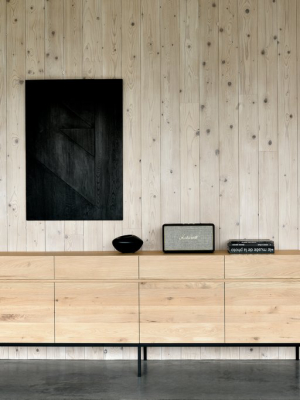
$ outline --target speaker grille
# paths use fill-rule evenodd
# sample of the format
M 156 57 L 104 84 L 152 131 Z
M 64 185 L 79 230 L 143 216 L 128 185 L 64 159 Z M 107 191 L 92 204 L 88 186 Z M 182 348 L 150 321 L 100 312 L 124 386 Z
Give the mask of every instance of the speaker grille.
M 209 224 L 207 225 L 163 225 L 164 235 L 163 233 L 164 240 L 163 247 L 164 251 L 177 251 L 188 252 L 209 251 L 214 252 L 214 224 Z

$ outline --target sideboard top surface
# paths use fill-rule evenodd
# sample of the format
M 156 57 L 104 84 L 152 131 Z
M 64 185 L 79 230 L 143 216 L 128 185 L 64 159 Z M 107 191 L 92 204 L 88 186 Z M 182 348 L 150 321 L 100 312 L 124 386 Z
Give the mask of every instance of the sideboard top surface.
M 11 252 L 0 252 L 0 257 L 3 256 L 101 256 L 127 257 L 138 256 L 158 256 L 173 257 L 180 256 L 193 257 L 197 256 L 202 257 L 223 256 L 232 257 L 259 257 L 263 256 L 270 257 L 274 256 L 274 254 L 257 254 L 253 255 L 247 254 L 243 255 L 239 254 L 230 254 L 225 250 L 220 250 L 213 253 L 165 253 L 162 251 L 141 251 L 134 253 L 121 253 L 114 251 L 105 251 L 95 252 L 91 251 L 65 252 Z M 275 250 L 275 255 L 300 255 L 300 250 Z

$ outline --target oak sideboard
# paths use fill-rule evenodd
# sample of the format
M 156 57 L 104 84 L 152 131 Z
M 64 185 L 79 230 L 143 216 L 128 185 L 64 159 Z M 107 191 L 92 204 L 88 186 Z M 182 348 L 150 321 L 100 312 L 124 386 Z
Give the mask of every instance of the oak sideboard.
M 0 253 L 0 345 L 102 345 L 138 346 L 138 375 L 141 376 L 141 348 L 150 346 L 251 345 L 287 345 L 296 346 L 298 359 L 300 338 L 300 251 L 278 251 L 273 255 L 230 255 L 226 252 L 218 251 L 212 254 L 167 254 L 152 251 L 126 255 L 113 252 L 35 253 Z

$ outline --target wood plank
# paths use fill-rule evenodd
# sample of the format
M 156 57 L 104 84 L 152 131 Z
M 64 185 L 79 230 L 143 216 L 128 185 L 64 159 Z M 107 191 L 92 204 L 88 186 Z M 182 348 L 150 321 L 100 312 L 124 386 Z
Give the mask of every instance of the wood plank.
M 101 221 L 84 221 L 84 251 L 101 251 L 103 248 L 103 222 Z
M 88 360 L 101 360 L 104 358 L 103 347 L 85 347 L 85 359 Z
M 45 39 L 44 35 L 45 27 L 45 21 L 44 14 L 45 4 L 44 0 L 26 0 L 26 79 L 40 79 L 44 78 L 44 72 L 45 68 L 44 64 L 45 54 Z
M 277 249 L 279 248 L 278 235 L 278 224 L 279 226 L 278 217 L 279 211 L 278 198 L 279 194 L 278 185 L 278 152 L 260 152 L 259 155 L 259 238 L 268 238 L 274 241 L 275 247 Z
M 219 159 L 220 150 L 219 131 L 219 119 L 218 117 L 219 109 L 218 105 L 219 101 L 219 28 L 219 1 L 202 1 L 200 11 L 200 111 L 200 216 L 200 222 L 207 222 L 215 224 L 215 245 L 218 250 L 219 246 L 219 240 L 220 210 L 219 206 L 220 200 L 220 182 Z
M 0 256 L 0 279 L 54 279 L 54 258 L 51 256 Z
M 62 79 L 64 75 L 63 42 L 64 32 L 64 2 L 60 0 L 51 0 L 45 2 L 45 79 Z M 64 221 L 46 221 L 46 251 L 64 251 Z
M 240 221 L 239 198 L 238 155 L 238 112 L 237 108 L 238 100 L 238 31 L 237 27 L 238 23 L 238 12 L 236 0 L 222 0 L 219 5 L 219 25 L 222 30 L 219 35 L 219 121 L 222 121 L 219 127 L 220 141 L 220 154 L 219 158 L 220 166 L 220 249 L 225 248 L 227 240 L 231 238 L 239 238 L 239 225 Z
M 299 318 L 296 316 L 300 314 L 299 299 L 299 282 L 251 282 L 225 283 L 226 297 L 225 314 L 226 326 L 225 339 L 226 343 L 295 343 L 299 340 L 298 336 L 299 328 Z M 278 348 L 277 350 L 277 359 L 278 357 Z
M 45 225 L 45 221 L 28 221 L 27 224 L 27 250 L 30 251 L 45 251 L 46 249 Z
M 56 279 L 138 279 L 138 257 L 134 256 L 119 257 L 115 256 L 106 256 L 102 257 L 92 256 L 57 256 L 55 259 L 55 275 Z
M 191 223 L 199 221 L 200 208 L 199 189 L 199 159 L 200 155 L 199 148 L 199 104 L 180 104 L 180 143 L 181 165 L 181 223 Z
M 64 77 L 68 79 L 75 78 L 82 78 L 82 0 L 65 0 L 64 3 Z M 65 251 L 79 250 L 83 250 L 83 221 L 65 221 Z
M 23 346 L 21 347 L 9 347 L 9 359 L 12 360 L 27 359 L 28 357 L 28 347 Z
M 122 78 L 122 4 L 121 0 L 102 0 L 102 23 L 103 35 L 102 33 L 103 41 L 103 77 L 107 79 Z M 123 223 L 119 221 L 103 221 L 103 250 L 114 250 L 111 242 L 114 238 L 123 235 Z M 126 210 L 124 207 L 124 214 L 126 214 Z
M 84 0 L 83 3 L 83 77 L 85 78 L 98 79 L 103 77 L 103 72 L 102 31 L 102 3 L 96 0 Z M 89 251 L 98 251 L 103 249 L 103 221 L 84 221 L 84 250 Z
M 121 0 L 102 0 L 102 11 L 103 33 L 103 72 L 104 78 L 121 78 L 122 76 L 122 37 L 122 4 Z
M 69 79 L 74 78 L 82 78 L 82 0 L 64 0 L 64 68 L 65 78 Z
M 81 221 L 65 221 L 65 251 L 80 251 L 84 249 L 83 230 L 83 222 Z
M 224 287 L 223 283 L 196 283 L 192 282 L 188 283 L 173 283 L 169 282 L 149 283 L 145 282 L 140 284 L 140 341 L 146 343 L 199 343 L 211 342 L 222 343 L 224 339 L 224 309 L 223 305 L 224 293 Z
M 259 184 L 258 165 L 259 161 L 258 144 L 258 131 L 257 108 L 257 95 L 240 95 L 239 98 L 239 186 L 240 220 L 240 238 L 258 238 L 258 227 L 259 215 L 258 217 L 259 191 Z
M 279 30 L 278 61 L 278 130 L 279 134 L 278 138 L 279 160 L 279 245 L 282 249 L 287 248 L 294 249 L 298 248 L 298 231 L 297 170 L 297 87 L 293 78 L 297 75 L 296 62 L 296 0 L 288 0 L 283 2 L 278 2 L 278 26 Z
M 183 359 L 190 360 L 188 359 L 195 360 L 200 360 L 201 358 L 201 348 L 199 347 L 188 347 L 184 346 L 186 347 L 182 347 L 181 352 L 181 358 Z
M 65 237 L 64 232 L 65 230 L 64 221 L 46 221 L 46 251 L 64 251 L 65 247 Z
M 179 70 L 180 59 L 179 54 L 179 0 L 161 0 L 160 13 L 161 47 L 161 154 L 164 154 L 161 158 L 161 223 L 167 223 L 178 222 L 180 219 L 180 151 L 179 90 L 179 79 L 180 75 Z
M 93 343 L 99 342 L 108 343 L 137 343 L 139 339 L 138 316 L 138 285 L 135 283 L 90 283 L 86 284 L 82 283 L 75 284 L 71 283 L 56 283 L 56 342 Z
M 296 356 L 296 348 L 294 347 L 279 347 L 278 350 L 278 358 L 280 359 L 284 359 L 295 360 Z
M 63 77 L 64 70 L 63 47 L 64 25 L 64 2 L 60 0 L 49 0 L 45 2 L 45 73 L 45 78 L 60 79 Z
M 258 238 L 258 128 L 258 92 L 257 69 L 257 0 L 238 0 L 239 46 L 239 150 L 239 191 L 240 213 L 240 238 Z
M 182 0 L 180 3 L 180 103 L 190 103 L 199 104 L 199 36 L 199 27 L 201 15 L 200 10 L 200 5 L 198 0 Z
M 103 65 L 102 42 L 102 2 L 95 0 L 83 0 L 83 77 L 94 79 L 95 78 L 101 78 L 103 75 Z
M 83 347 L 68 347 L 70 346 L 66 347 L 66 360 L 84 360 L 85 358 L 85 348 Z
M 123 219 L 123 234 L 128 233 L 128 229 L 141 229 L 142 223 L 141 203 L 142 191 L 141 150 L 141 64 L 140 17 L 141 13 L 140 6 L 140 0 L 122 0 L 122 76 L 124 80 L 123 111 L 124 162 L 123 160 L 125 182 L 124 183 L 124 205 L 125 211 Z
M 144 241 L 143 248 L 147 250 L 161 249 L 162 245 L 161 232 L 161 222 L 160 203 L 161 199 L 160 186 L 160 106 L 161 99 L 160 92 L 160 36 L 159 13 L 159 0 L 141 0 L 141 99 L 141 126 L 143 127 L 142 142 L 142 231 L 142 237 Z
M 260 352 L 260 359 L 278 359 L 279 357 L 279 348 L 277 347 L 261 347 L 259 348 Z
M 30 347 L 32 346 L 28 347 L 27 356 L 28 359 L 33 360 L 37 360 L 46 359 L 47 357 L 47 348 L 45 347 Z
M 47 359 L 55 359 L 53 360 L 61 359 L 65 359 L 66 357 L 66 348 L 64 347 L 47 347 Z
M 8 250 L 20 251 L 21 250 L 26 250 L 26 227 L 25 204 L 25 105 L 24 101 L 25 89 L 25 2 L 21 0 L 11 0 L 7 5 L 7 189 L 8 211 Z
M 258 3 L 258 96 L 259 144 L 259 151 L 277 151 L 277 140 L 278 136 L 277 115 L 278 93 L 277 85 L 273 83 L 277 81 L 278 67 L 278 40 L 277 11 L 278 3 L 271 0 L 259 0 Z M 260 174 L 265 172 L 260 169 Z
M 240 347 L 240 358 L 241 360 L 245 360 L 249 359 L 251 360 L 260 358 L 260 351 L 259 347 Z
M 0 237 L 0 250 L 7 250 L 7 231 L 8 227 L 7 218 L 7 171 L 6 167 L 7 159 L 7 151 L 6 147 L 7 135 L 7 123 L 6 119 L 7 108 L 6 104 L 7 100 L 6 85 L 6 60 L 7 56 L 6 47 L 6 0 L 1 0 L 0 3 L 0 63 L 1 67 L 0 78 L 0 133 L 1 131 L 0 140 L 0 222 L 1 226 Z
M 54 342 L 54 284 L 48 283 L 0 283 L 1 294 L 0 317 L 0 341 L 4 342 L 21 343 L 49 343 Z
M 5 346 L 0 346 L 0 360 L 7 360 L 9 357 L 9 347 Z
M 170 279 L 170 275 L 174 279 L 222 279 L 224 276 L 224 258 L 221 256 L 204 256 L 206 257 L 191 255 L 186 256 L 178 255 L 174 255 L 170 256 L 158 256 L 154 257 L 148 256 L 139 256 L 140 279 Z
M 243 255 L 225 256 L 225 275 L 226 279 L 267 279 L 265 278 L 274 279 L 279 279 L 300 278 L 300 272 L 299 268 L 300 256 L 283 256 L 270 254 L 266 255 L 261 254 L 259 255 Z

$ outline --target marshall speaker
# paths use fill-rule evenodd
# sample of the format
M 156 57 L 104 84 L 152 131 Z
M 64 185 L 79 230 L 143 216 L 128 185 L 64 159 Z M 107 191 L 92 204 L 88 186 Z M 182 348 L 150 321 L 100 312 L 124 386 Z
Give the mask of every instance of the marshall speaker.
M 167 253 L 212 253 L 215 249 L 215 228 L 214 224 L 201 224 L 163 224 L 163 251 Z

